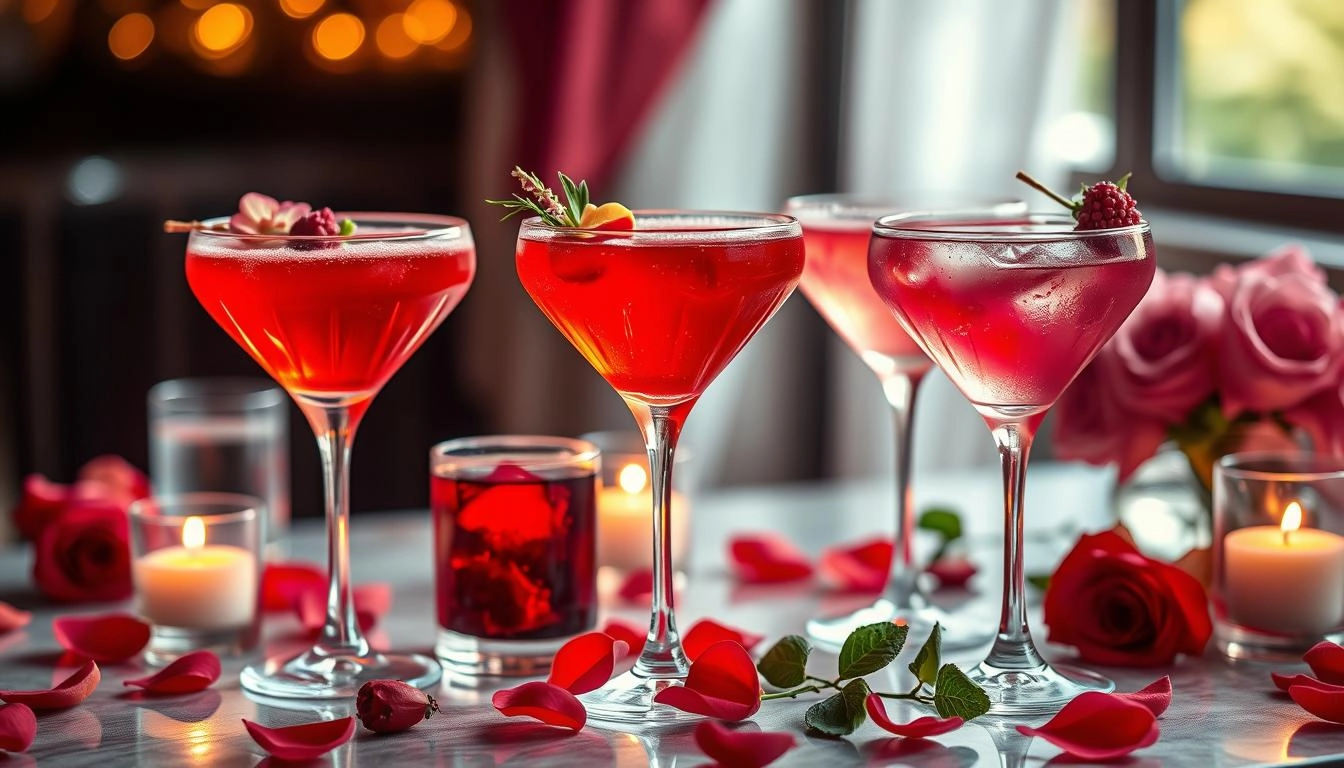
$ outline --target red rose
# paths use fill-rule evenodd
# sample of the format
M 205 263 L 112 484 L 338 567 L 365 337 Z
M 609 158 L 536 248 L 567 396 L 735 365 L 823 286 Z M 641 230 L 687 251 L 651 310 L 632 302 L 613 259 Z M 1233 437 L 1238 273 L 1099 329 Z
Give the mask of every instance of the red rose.
M 115 501 L 88 499 L 70 503 L 38 533 L 34 548 L 33 578 L 40 591 L 50 599 L 63 602 L 114 601 L 128 598 L 132 593 L 131 564 L 128 517 L 125 508 Z
M 1205 590 L 1194 577 L 1172 565 L 1146 557 L 1117 533 L 1109 531 L 1082 537 L 1055 571 L 1044 599 L 1044 620 L 1050 641 L 1075 646 L 1081 658 L 1092 663 L 1114 666 L 1149 666 L 1170 664 L 1178 654 L 1201 655 L 1212 632 Z
M 24 480 L 20 501 L 12 512 L 12 519 L 15 527 L 24 538 L 34 541 L 42 529 L 52 520 L 60 514 L 69 496 L 69 486 L 53 482 L 40 474 L 30 474 Z

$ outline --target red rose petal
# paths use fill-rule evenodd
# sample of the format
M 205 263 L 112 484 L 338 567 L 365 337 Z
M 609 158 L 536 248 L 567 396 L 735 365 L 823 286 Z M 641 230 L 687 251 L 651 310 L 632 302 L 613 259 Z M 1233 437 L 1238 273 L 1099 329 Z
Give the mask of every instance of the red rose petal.
M 355 732 L 355 717 L 350 716 L 330 721 L 321 721 L 277 728 L 268 728 L 247 720 L 242 721 L 252 739 L 269 754 L 282 760 L 301 761 L 316 758 L 346 743 Z
M 1303 658 L 1317 678 L 1323 682 L 1336 685 L 1344 684 L 1344 647 L 1329 641 L 1321 641 L 1304 653 Z
M 738 535 L 730 541 L 730 562 L 733 573 L 740 580 L 747 583 L 774 583 L 792 581 L 806 578 L 812 575 L 813 569 L 806 557 L 788 539 L 775 534 Z
M 180 694 L 201 691 L 217 680 L 221 674 L 221 664 L 217 655 L 207 649 L 184 654 L 153 675 L 141 678 L 123 681 L 125 686 L 139 687 L 150 693 L 161 694 Z
M 317 566 L 302 562 L 277 562 L 265 564 L 261 580 L 261 603 L 263 610 L 270 612 L 292 610 L 301 595 L 311 590 L 324 591 L 327 586 L 327 573 Z
M 502 462 L 484 479 L 484 483 L 505 483 L 536 482 L 543 479 L 539 476 L 520 466 L 509 462 Z
M 351 591 L 357 623 L 361 631 L 367 632 L 376 627 L 379 621 L 390 609 L 392 601 L 392 592 L 390 584 L 379 582 L 354 586 Z M 326 621 L 328 596 L 325 580 L 319 589 L 310 589 L 299 594 L 293 606 L 301 624 L 310 633 L 320 632 Z
M 108 454 L 93 458 L 84 464 L 77 473 L 77 481 L 95 481 L 101 483 L 129 500 L 136 500 L 150 495 L 150 484 L 147 475 L 118 454 Z
M 709 619 L 702 619 L 691 626 L 681 639 L 683 650 L 689 661 L 693 662 L 709 647 L 721 641 L 730 640 L 739 644 L 749 651 L 765 637 L 721 624 Z
M 1173 690 L 1169 676 L 1164 676 L 1138 691 L 1130 693 L 1116 693 L 1112 695 L 1141 704 L 1149 709 L 1155 717 L 1160 717 L 1168 708 L 1171 702 Z
M 921 739 L 944 734 L 959 728 L 964 724 L 964 719 L 958 716 L 943 718 L 932 716 L 920 717 L 906 724 L 895 723 L 889 719 L 882 698 L 876 694 L 869 694 L 865 700 L 865 708 L 871 720 L 881 728 L 896 735 L 912 739 Z
M 33 743 L 37 729 L 37 722 L 33 710 L 27 705 L 20 703 L 0 704 L 0 751 L 9 752 L 23 752 Z
M 688 712 L 731 721 L 746 719 L 759 710 L 761 692 L 756 669 L 748 652 L 738 642 L 722 641 L 705 649 L 691 666 L 684 685 L 665 688 L 654 696 L 654 701 Z
M 499 690 L 492 697 L 492 705 L 507 717 L 524 716 L 531 717 L 545 723 L 566 728 L 576 732 L 583 728 L 587 717 L 586 709 L 573 694 L 561 687 L 543 681 L 531 681 L 510 689 Z
M 0 635 L 27 625 L 31 622 L 31 613 L 17 608 L 0 600 Z
M 1288 689 L 1288 694 L 1297 704 L 1312 715 L 1330 722 L 1344 724 L 1344 692 L 1335 686 L 1324 687 L 1307 684 L 1293 684 Z
M 1021 725 L 1015 726 L 1019 732 L 1028 736 L 1038 736 L 1073 756 L 1087 760 L 1107 760 L 1117 758 L 1155 743 L 1160 733 L 1155 717 L 1146 705 L 1111 694 L 1090 691 L 1080 694 L 1063 707 L 1053 718 L 1038 728 Z
M 62 647 L 82 657 L 105 663 L 118 663 L 126 660 L 138 653 L 148 644 L 151 632 L 150 625 L 130 614 L 111 614 L 88 616 L 65 616 L 54 619 L 52 625 L 54 637 Z
M 698 724 L 694 732 L 695 742 L 704 754 L 714 760 L 718 765 L 736 768 L 759 768 L 773 762 L 797 744 L 793 734 L 782 732 L 736 731 L 714 720 L 708 720 Z
M 624 641 L 627 645 L 629 655 L 637 656 L 641 651 L 647 639 L 647 633 L 629 624 L 611 619 L 602 627 L 601 631 L 616 640 Z
M 1305 674 L 1298 674 L 1288 675 L 1271 672 L 1271 677 L 1277 688 L 1282 691 L 1287 692 L 1292 685 L 1303 685 L 1326 690 L 1336 690 L 1344 694 L 1344 686 L 1327 683 Z
M 650 569 L 638 569 L 627 574 L 617 590 L 618 597 L 625 602 L 639 602 L 647 599 L 653 593 L 653 575 Z
M 938 581 L 940 586 L 948 588 L 962 588 L 979 572 L 977 566 L 966 558 L 952 556 L 941 558 L 926 566 L 926 572 L 934 576 Z
M 853 592 L 881 592 L 888 580 L 894 547 L 890 539 L 870 539 L 853 546 L 823 550 L 818 570 L 825 581 L 838 590 Z
M 562 688 L 576 695 L 585 693 L 599 688 L 611 678 L 618 658 L 623 656 L 628 648 L 627 644 L 601 632 L 592 632 L 575 637 L 564 644 L 556 653 L 547 682 Z
M 96 663 L 91 659 L 59 684 L 51 689 L 31 691 L 0 690 L 0 700 L 10 703 L 22 703 L 35 710 L 49 710 L 66 709 L 80 704 L 95 690 L 101 679 L 101 673 Z
M 52 482 L 41 474 L 30 474 L 24 479 L 20 501 L 13 511 L 12 518 L 15 527 L 24 538 L 33 540 L 48 523 L 59 515 L 68 497 L 70 489 L 67 485 Z

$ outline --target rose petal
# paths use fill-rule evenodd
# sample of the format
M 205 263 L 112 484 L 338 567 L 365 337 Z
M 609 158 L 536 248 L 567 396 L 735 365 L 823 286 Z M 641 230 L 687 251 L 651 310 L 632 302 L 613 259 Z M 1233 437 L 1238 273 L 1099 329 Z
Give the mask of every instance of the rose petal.
M 95 690 L 101 679 L 101 673 L 96 663 L 90 660 L 52 689 L 30 691 L 0 690 L 0 700 L 10 703 L 22 703 L 36 710 L 49 710 L 66 709 L 80 704 Z
M 27 705 L 20 703 L 0 704 L 0 751 L 9 752 L 23 752 L 33 743 L 37 729 L 37 722 L 33 710 Z
M 545 723 L 579 731 L 586 724 L 587 713 L 581 702 L 570 692 L 549 682 L 531 681 L 510 689 L 499 690 L 492 697 L 492 705 L 507 717 L 524 716 L 531 717 Z
M 151 632 L 150 625 L 130 614 L 113 614 L 82 616 L 65 616 L 54 619 L 52 624 L 53 634 L 62 647 L 82 657 L 105 663 L 118 663 L 126 660 L 138 653 L 148 644 Z
M 68 497 L 70 490 L 69 486 L 52 482 L 41 474 L 30 474 L 24 478 L 21 500 L 13 511 L 12 516 L 15 527 L 24 538 L 34 540 L 43 528 L 60 513 Z
M 943 718 L 932 716 L 920 717 L 906 724 L 895 723 L 889 719 L 882 698 L 876 694 L 869 694 L 865 700 L 865 708 L 871 720 L 884 730 L 906 738 L 919 739 L 940 735 L 960 728 L 964 723 L 964 719 L 958 716 Z
M 1317 678 L 1324 682 L 1332 684 L 1344 684 L 1344 647 L 1329 641 L 1320 641 L 1303 654 L 1303 661 L 1307 663 Z
M 695 742 L 702 752 L 722 766 L 732 766 L 736 768 L 760 768 L 774 761 L 796 745 L 795 737 L 791 733 L 779 732 L 739 731 L 728 728 L 713 719 L 698 723 L 694 732 Z
M 858 592 L 879 592 L 884 588 L 888 579 L 894 547 L 890 539 L 870 539 L 848 547 L 823 550 L 818 569 L 821 576 L 828 584 L 841 591 Z
M 746 719 L 759 710 L 761 692 L 756 669 L 748 652 L 738 643 L 726 639 L 705 649 L 691 666 L 684 685 L 665 688 L 654 696 L 654 701 L 688 712 L 731 721 Z
M 499 464 L 486 477 L 483 482 L 488 484 L 501 483 L 536 482 L 542 480 L 542 478 L 523 467 L 506 461 Z
M 650 569 L 639 569 L 629 572 L 617 590 L 618 597 L 625 602 L 639 602 L 647 599 L 653 593 L 653 575 Z
M 628 648 L 628 655 L 637 656 L 641 651 L 647 639 L 647 633 L 629 624 L 615 620 L 610 620 L 602 627 L 601 631 L 616 640 L 625 642 Z
M 1301 685 L 1344 693 L 1344 685 L 1337 685 L 1324 682 L 1316 678 L 1303 674 L 1284 675 L 1279 673 L 1271 672 L 1271 677 L 1277 688 L 1282 691 L 1287 692 L 1292 685 Z
M 217 654 L 207 650 L 200 650 L 185 654 L 172 662 L 154 675 L 123 681 L 125 686 L 139 687 L 150 693 L 161 694 L 178 694 L 198 692 L 206 688 L 221 677 L 221 664 Z
M 1312 715 L 1330 722 L 1344 724 L 1344 691 L 1334 686 L 1325 687 L 1306 684 L 1293 684 L 1288 689 L 1289 696 L 1300 706 Z
M 1038 728 L 1020 725 L 1015 728 L 1024 735 L 1040 737 L 1071 755 L 1087 760 L 1107 760 L 1124 756 L 1135 750 L 1149 746 L 1157 741 L 1160 731 L 1152 711 L 1146 705 L 1110 694 L 1091 691 L 1080 694 L 1063 707 L 1053 718 Z
M 85 463 L 78 472 L 76 481 L 94 481 L 102 484 L 131 501 L 149 496 L 150 492 L 150 483 L 146 474 L 119 455 L 109 454 L 96 457 Z
M 977 566 L 965 557 L 950 556 L 938 559 L 926 567 L 926 571 L 937 579 L 940 586 L 950 588 L 958 588 L 963 587 L 979 572 Z
M 564 644 L 556 653 L 547 682 L 567 690 L 571 693 L 578 695 L 597 689 L 607 682 L 612 676 L 617 658 L 623 656 L 628 648 L 627 644 L 601 632 L 592 632 L 575 637 Z
M 353 715 L 330 721 L 321 721 L 277 728 L 268 728 L 245 719 L 241 720 L 252 739 L 269 754 L 282 760 L 297 761 L 314 759 L 346 743 L 355 732 L 355 720 Z
M 0 600 L 0 635 L 27 625 L 31 622 L 31 613 L 17 608 Z
M 376 627 L 379 621 L 390 609 L 392 598 L 391 585 L 380 582 L 354 586 L 351 591 L 357 623 L 362 632 L 367 632 Z M 301 624 L 310 633 L 320 632 L 326 621 L 328 596 L 324 580 L 322 587 L 316 590 L 310 589 L 300 594 L 297 599 L 294 608 Z
M 733 573 L 739 580 L 749 583 L 772 583 L 792 581 L 812 576 L 813 568 L 807 559 L 793 544 L 783 537 L 775 534 L 737 535 L 730 542 L 730 562 Z
M 765 636 L 750 633 L 739 629 L 723 625 L 709 619 L 702 619 L 691 626 L 681 639 L 683 650 L 689 661 L 693 662 L 709 647 L 721 641 L 730 640 L 739 644 L 749 651 L 762 640 Z
M 265 564 L 261 580 L 261 604 L 264 611 L 291 611 L 301 595 L 313 589 L 320 591 L 327 588 L 327 573 L 315 565 L 303 562 L 277 562 Z
M 1138 691 L 1129 693 L 1116 693 L 1112 695 L 1141 704 L 1149 709 L 1155 717 L 1160 717 L 1168 708 L 1171 702 L 1173 689 L 1169 676 L 1164 676 Z

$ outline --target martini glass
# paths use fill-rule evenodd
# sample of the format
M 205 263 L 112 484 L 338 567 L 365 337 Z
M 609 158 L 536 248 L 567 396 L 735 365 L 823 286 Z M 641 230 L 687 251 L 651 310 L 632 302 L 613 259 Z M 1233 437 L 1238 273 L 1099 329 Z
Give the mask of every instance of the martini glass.
M 649 454 L 652 495 L 653 594 L 648 638 L 634 668 L 583 698 L 591 718 L 633 724 L 671 722 L 696 716 L 651 701 L 658 691 L 683 682 L 689 668 L 675 623 L 670 545 L 670 495 L 674 450 L 686 418 L 708 385 L 793 292 L 804 267 L 804 248 L 799 225 L 792 217 L 774 214 L 656 211 L 640 211 L 633 231 L 596 231 L 548 226 L 535 217 L 521 223 L 515 260 L 520 281 L 542 312 L 622 397 L 634 415 Z
M 986 659 L 967 674 L 989 694 L 992 714 L 1025 715 L 1054 712 L 1084 690 L 1113 690 L 1112 681 L 1091 671 L 1048 664 L 1036 649 L 1029 630 L 1024 589 L 1023 500 L 1025 473 L 1033 435 L 1049 408 L 1131 312 L 1148 289 L 1156 267 L 1149 225 L 1078 232 L 1070 216 L 975 211 L 955 214 L 925 214 L 883 217 L 874 227 L 869 262 L 871 282 L 909 332 L 984 418 L 998 447 L 1003 471 L 1005 528 L 1004 587 L 1000 627 Z
M 366 680 L 395 678 L 420 687 L 434 685 L 442 675 L 437 661 L 422 655 L 373 652 L 357 624 L 350 590 L 348 476 L 352 439 L 374 396 L 465 295 L 475 272 L 475 251 L 468 224 L 459 218 L 413 214 L 349 213 L 360 234 L 340 239 L 316 236 L 246 235 L 208 229 L 193 230 L 187 246 L 186 276 L 193 293 L 212 318 L 292 396 L 314 430 L 322 460 L 328 541 L 328 603 L 325 624 L 314 646 L 296 656 L 272 658 L 241 671 L 240 684 L 252 693 L 272 698 L 332 698 L 353 696 Z M 226 223 L 222 219 L 205 222 L 206 227 Z
M 873 223 L 883 215 L 910 210 L 917 198 L 921 211 L 941 207 L 947 193 L 922 193 L 907 202 L 842 194 L 805 195 L 788 199 L 785 210 L 801 221 L 808 255 L 799 289 L 830 326 L 877 376 L 892 413 L 895 443 L 895 522 L 892 559 L 884 593 L 874 604 L 844 615 L 809 619 L 805 631 L 817 645 L 838 651 L 855 628 L 874 623 L 894 621 L 907 625 L 913 636 L 928 636 L 936 624 L 942 626 L 942 647 L 952 650 L 982 645 L 993 635 L 974 621 L 947 612 L 931 603 L 920 585 L 913 550 L 915 520 L 910 484 L 913 408 L 919 385 L 933 364 L 916 342 L 912 340 L 875 290 L 868 275 L 868 248 Z M 997 210 L 1025 212 L 1025 203 L 1007 199 L 987 205 Z

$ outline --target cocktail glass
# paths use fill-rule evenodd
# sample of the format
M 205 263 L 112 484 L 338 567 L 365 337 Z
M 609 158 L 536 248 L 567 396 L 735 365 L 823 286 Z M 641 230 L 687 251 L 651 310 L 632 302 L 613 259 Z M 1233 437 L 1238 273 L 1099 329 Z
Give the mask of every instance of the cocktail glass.
M 653 591 L 648 639 L 633 669 L 583 698 L 591 718 L 615 722 L 656 723 L 675 721 L 692 716 L 651 701 L 659 690 L 682 683 L 689 668 L 675 623 L 670 545 L 670 492 L 674 450 L 685 419 L 708 385 L 789 296 L 804 270 L 804 248 L 800 227 L 793 217 L 773 214 L 653 211 L 636 213 L 636 230 L 623 232 L 582 230 L 549 226 L 536 217 L 521 223 L 515 259 L 520 281 L 539 308 L 626 402 L 637 422 L 649 454 L 652 489 L 653 541 Z
M 423 687 L 437 683 L 442 671 L 435 659 L 420 655 L 374 652 L 357 625 L 350 590 L 348 472 L 353 437 L 374 396 L 460 301 L 475 275 L 475 250 L 467 222 L 455 217 L 384 213 L 351 213 L 359 233 L 347 238 L 275 235 L 243 235 L 208 228 L 225 220 L 209 221 L 192 233 L 186 250 L 186 280 L 202 306 L 294 399 L 314 430 L 322 460 L 325 489 L 329 577 L 327 619 L 315 646 L 295 656 L 268 659 L 241 671 L 241 686 L 260 696 L 280 698 L 332 698 L 353 696 L 365 680 L 398 679 Z
M 874 289 L 868 274 L 868 249 L 873 223 L 882 216 L 914 210 L 937 210 L 964 196 L 934 192 L 911 194 L 905 201 L 845 194 L 804 195 L 788 199 L 785 210 L 801 222 L 808 255 L 800 289 L 831 327 L 877 376 L 893 416 L 895 444 L 895 522 L 892 558 L 885 593 L 871 605 L 841 616 L 811 618 L 806 625 L 807 635 L 819 645 L 837 651 L 856 627 L 895 620 L 908 626 L 912 636 L 927 636 L 936 624 L 942 626 L 942 647 L 950 650 L 985 644 L 993 634 L 979 623 L 935 606 L 920 587 L 913 549 L 915 521 L 910 482 L 913 408 L 919 385 L 933 364 L 916 342 L 912 340 Z M 986 203 L 995 210 L 1026 212 L 1025 202 L 1007 199 Z
M 997 635 L 985 660 L 967 674 L 989 694 L 992 714 L 1012 715 L 1050 713 L 1084 690 L 1113 690 L 1114 683 L 1095 672 L 1047 663 L 1035 648 L 1029 629 L 1024 585 L 1023 508 L 1025 472 L 1033 436 L 1049 408 L 1145 295 L 1155 270 L 1155 258 L 1148 224 L 1096 231 L 1074 231 L 1072 217 L 974 212 L 883 217 L 874 226 L 869 265 L 873 285 L 905 327 L 984 418 L 1000 451 L 1004 484 L 1005 542 L 1002 613 Z

